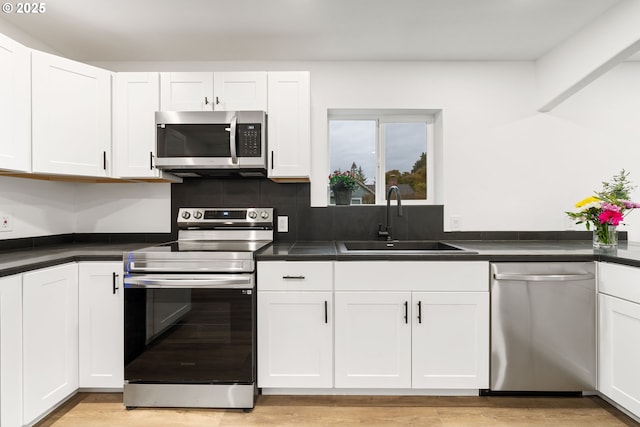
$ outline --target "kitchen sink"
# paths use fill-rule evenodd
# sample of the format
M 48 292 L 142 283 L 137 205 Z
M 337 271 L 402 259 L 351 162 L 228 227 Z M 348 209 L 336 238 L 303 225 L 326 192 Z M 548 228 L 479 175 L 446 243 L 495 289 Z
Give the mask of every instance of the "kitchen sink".
M 460 252 L 467 253 L 471 252 L 463 248 L 439 241 L 338 241 L 337 248 L 340 253 L 361 254 L 422 254 L 453 253 Z

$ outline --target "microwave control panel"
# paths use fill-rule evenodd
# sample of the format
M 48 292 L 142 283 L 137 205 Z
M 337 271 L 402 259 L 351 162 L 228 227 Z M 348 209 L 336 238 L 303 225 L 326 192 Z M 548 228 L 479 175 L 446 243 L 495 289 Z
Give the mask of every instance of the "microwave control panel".
M 237 153 L 238 157 L 262 157 L 261 148 L 261 124 L 237 124 Z

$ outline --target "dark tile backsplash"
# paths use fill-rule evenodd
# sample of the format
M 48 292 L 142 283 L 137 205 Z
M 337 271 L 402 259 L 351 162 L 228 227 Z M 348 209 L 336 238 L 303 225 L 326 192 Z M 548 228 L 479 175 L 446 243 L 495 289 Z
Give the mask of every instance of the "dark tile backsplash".
M 289 233 L 275 233 L 275 241 L 363 240 L 377 239 L 378 224 L 384 224 L 386 207 L 380 206 L 331 206 L 324 208 L 310 208 L 310 187 L 308 183 L 276 183 L 266 179 L 225 179 L 187 178 L 180 184 L 172 184 L 172 218 L 176 218 L 178 207 L 273 207 L 278 215 L 287 215 L 289 222 Z M 393 201 L 390 218 L 394 238 L 403 239 L 435 239 L 442 238 L 443 211 L 442 206 L 403 206 L 403 217 L 397 215 L 395 201 Z M 175 224 L 171 232 L 176 233 Z

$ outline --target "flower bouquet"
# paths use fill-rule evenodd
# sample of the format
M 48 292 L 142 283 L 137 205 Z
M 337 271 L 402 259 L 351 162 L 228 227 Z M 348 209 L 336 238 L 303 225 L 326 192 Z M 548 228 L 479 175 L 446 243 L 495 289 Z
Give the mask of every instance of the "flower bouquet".
M 587 230 L 593 229 L 593 242 L 595 248 L 608 248 L 617 246 L 617 226 L 621 224 L 628 211 L 640 207 L 640 204 L 629 200 L 629 194 L 635 187 L 628 180 L 629 173 L 623 169 L 618 175 L 614 175 L 612 182 L 603 182 L 602 190 L 576 203 L 575 207 L 580 210 L 576 212 L 565 212 L 569 217 L 575 219 L 577 224 L 585 223 Z

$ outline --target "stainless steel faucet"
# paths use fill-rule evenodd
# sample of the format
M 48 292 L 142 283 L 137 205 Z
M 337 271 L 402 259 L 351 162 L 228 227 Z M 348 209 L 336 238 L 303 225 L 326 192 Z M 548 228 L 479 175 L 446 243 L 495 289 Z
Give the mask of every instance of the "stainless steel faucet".
M 381 224 L 379 224 L 378 231 L 378 237 L 385 237 L 387 241 L 393 240 L 392 233 L 392 227 L 390 224 L 390 209 L 391 195 L 394 191 L 396 195 L 397 205 L 397 214 L 400 218 L 402 215 L 402 210 L 400 190 L 395 184 L 389 187 L 387 194 L 387 202 L 385 222 L 385 226 L 383 231 Z

